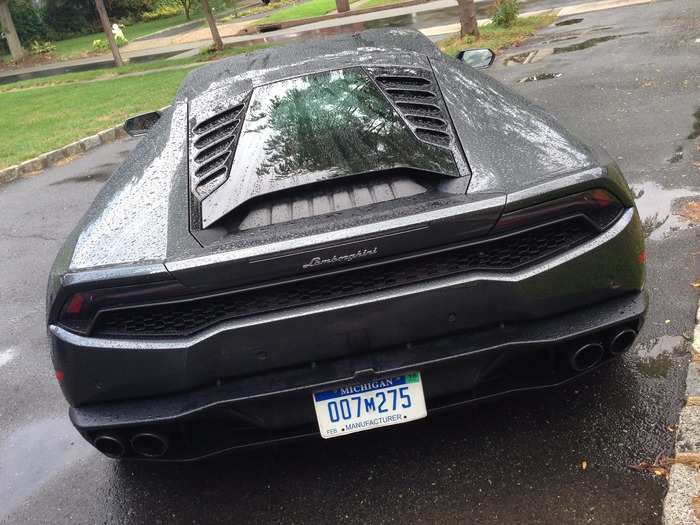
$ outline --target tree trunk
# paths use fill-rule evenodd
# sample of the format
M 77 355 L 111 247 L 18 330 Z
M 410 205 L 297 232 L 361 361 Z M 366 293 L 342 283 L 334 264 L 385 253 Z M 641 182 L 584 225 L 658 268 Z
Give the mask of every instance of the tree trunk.
M 0 0 L 0 26 L 2 26 L 4 32 L 7 40 L 11 55 L 14 61 L 19 62 L 25 57 L 25 51 L 22 46 L 16 31 L 11 15 L 9 7 L 9 0 Z
M 123 61 L 114 36 L 103 0 L 95 0 L 96 7 L 98 12 L 101 24 L 112 52 L 116 67 L 123 67 Z
M 191 20 L 190 10 L 191 6 L 191 4 L 190 0 L 182 0 L 182 3 L 186 18 L 188 21 Z
M 479 31 L 476 16 L 476 12 L 474 0 L 457 0 L 458 2 L 459 17 L 461 26 L 460 37 L 464 37 L 470 35 L 475 38 L 479 38 Z
M 223 50 L 223 43 L 217 28 L 215 19 L 209 4 L 208 0 L 201 0 L 201 4 L 211 32 L 215 50 L 219 51 Z
M 350 10 L 349 0 L 336 0 L 336 4 L 337 12 L 339 13 L 346 12 Z

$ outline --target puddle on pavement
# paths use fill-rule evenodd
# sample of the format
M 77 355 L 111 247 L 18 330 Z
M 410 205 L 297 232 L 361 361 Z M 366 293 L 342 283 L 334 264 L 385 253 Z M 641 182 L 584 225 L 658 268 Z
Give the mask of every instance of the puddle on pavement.
M 95 173 L 91 173 L 80 176 L 68 178 L 50 183 L 51 186 L 67 184 L 75 184 L 94 181 L 102 182 L 109 178 L 109 176 L 112 174 L 108 172 L 99 172 Z
M 632 188 L 640 215 L 645 236 L 652 240 L 661 240 L 671 232 L 688 228 L 694 226 L 694 222 L 678 212 L 686 208 L 677 205 L 676 200 L 681 199 L 689 199 L 693 197 L 700 197 L 700 192 L 693 191 L 685 188 L 666 189 L 653 182 L 647 182 L 640 185 L 633 185 Z
M 520 83 L 535 81 L 558 78 L 562 76 L 562 73 L 542 73 L 522 78 L 516 82 Z
M 674 153 L 668 160 L 669 163 L 676 163 L 683 159 L 683 147 L 678 145 L 675 149 Z
M 660 337 L 651 339 L 647 341 L 637 343 L 636 347 L 638 355 L 644 359 L 654 359 L 665 355 L 669 355 L 673 354 L 678 355 L 685 353 L 685 339 L 681 336 L 665 335 Z
M 10 515 L 29 498 L 39 490 L 41 486 L 53 477 L 64 473 L 66 469 L 83 457 L 97 453 L 73 428 L 67 418 L 63 417 L 35 421 L 20 427 L 8 435 L 0 445 L 0 470 L 3 480 L 0 486 L 0 522 Z
M 645 342 L 637 344 L 637 352 L 641 359 L 635 365 L 640 374 L 645 377 L 658 379 L 665 378 L 673 364 L 673 357 L 686 354 L 686 340 L 681 336 L 677 336 L 665 335 Z
M 589 39 L 579 43 L 567 46 L 554 48 L 553 53 L 555 54 L 571 52 L 587 49 L 604 42 L 619 38 L 619 37 L 623 35 L 608 35 L 610 36 L 597 37 Z
M 570 25 L 577 24 L 583 21 L 583 18 L 573 18 L 575 19 L 564 20 L 556 23 L 555 26 L 565 26 Z
M 559 47 L 553 49 L 553 54 L 557 54 L 578 51 L 590 48 L 601 43 L 623 37 L 641 35 L 647 34 L 647 32 L 637 32 L 633 33 L 610 35 L 592 38 L 579 43 L 567 46 Z
M 644 359 L 635 365 L 639 373 L 646 378 L 659 379 L 666 378 L 673 363 L 672 358 L 668 355 L 662 355 L 655 358 Z
M 700 105 L 693 114 L 695 121 L 694 119 L 693 127 L 691 132 L 687 137 L 690 141 L 700 137 Z

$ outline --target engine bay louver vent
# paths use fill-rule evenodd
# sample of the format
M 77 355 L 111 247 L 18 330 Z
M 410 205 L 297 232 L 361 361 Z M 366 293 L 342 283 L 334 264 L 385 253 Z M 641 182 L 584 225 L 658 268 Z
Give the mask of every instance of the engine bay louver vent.
M 227 180 L 237 140 L 245 113 L 246 103 L 239 103 L 198 122 L 190 121 L 190 178 L 192 195 L 200 201 L 210 194 Z
M 452 146 L 454 135 L 448 114 L 435 79 L 430 71 L 418 68 L 368 68 L 378 85 L 388 97 L 419 139 L 428 143 L 448 148 Z
M 343 210 L 358 208 L 418 195 L 428 191 L 424 181 L 416 180 L 406 175 L 395 174 L 354 180 L 335 180 L 281 194 L 274 194 L 254 201 L 245 206 L 234 216 L 238 223 L 237 228 L 241 231 L 308 218 L 334 214 Z

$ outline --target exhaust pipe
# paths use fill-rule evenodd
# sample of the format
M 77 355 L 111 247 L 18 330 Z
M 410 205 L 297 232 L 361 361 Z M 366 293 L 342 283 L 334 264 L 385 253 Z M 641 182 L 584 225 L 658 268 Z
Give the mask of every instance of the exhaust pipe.
M 126 450 L 124 444 L 120 438 L 112 435 L 100 435 L 93 439 L 93 445 L 102 453 L 108 457 L 116 459 L 124 456 Z
M 134 435 L 130 441 L 133 450 L 138 454 L 145 457 L 154 458 L 162 457 L 167 452 L 169 445 L 167 438 L 165 436 L 155 433 L 150 433 L 146 432 Z
M 628 351 L 632 346 L 638 333 L 632 329 L 627 329 L 620 332 L 613 337 L 610 343 L 610 349 L 611 353 L 617 355 Z
M 591 368 L 596 365 L 601 361 L 604 354 L 604 349 L 602 345 L 598 343 L 590 343 L 581 347 L 571 354 L 570 359 L 570 365 L 572 369 L 578 372 L 581 372 Z

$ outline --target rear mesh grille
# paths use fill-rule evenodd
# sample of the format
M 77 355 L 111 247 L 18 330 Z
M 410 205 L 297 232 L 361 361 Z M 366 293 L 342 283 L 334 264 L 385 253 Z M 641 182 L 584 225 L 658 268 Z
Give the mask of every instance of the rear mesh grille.
M 195 196 L 201 200 L 213 191 L 227 180 L 233 154 L 234 146 L 239 133 L 244 112 L 245 104 L 239 104 L 198 123 L 192 127 L 190 139 L 191 149 L 190 156 L 192 163 L 191 170 L 192 174 L 191 181 L 192 190 Z
M 390 68 L 368 68 L 379 86 L 394 103 L 396 107 L 408 123 L 418 138 L 426 142 L 444 147 L 451 147 L 453 136 L 448 115 L 436 82 L 430 71 L 417 68 L 408 69 Z
M 305 280 L 241 292 L 236 292 L 163 305 L 139 307 L 103 312 L 97 316 L 92 335 L 117 337 L 146 336 L 156 337 L 188 335 L 224 320 L 239 318 L 380 291 L 400 286 L 478 270 L 512 271 L 554 255 L 581 243 L 595 235 L 595 231 L 585 219 L 573 219 L 488 241 L 435 254 L 422 255 L 409 260 L 386 263 L 375 267 L 352 270 L 337 275 L 313 277 Z

